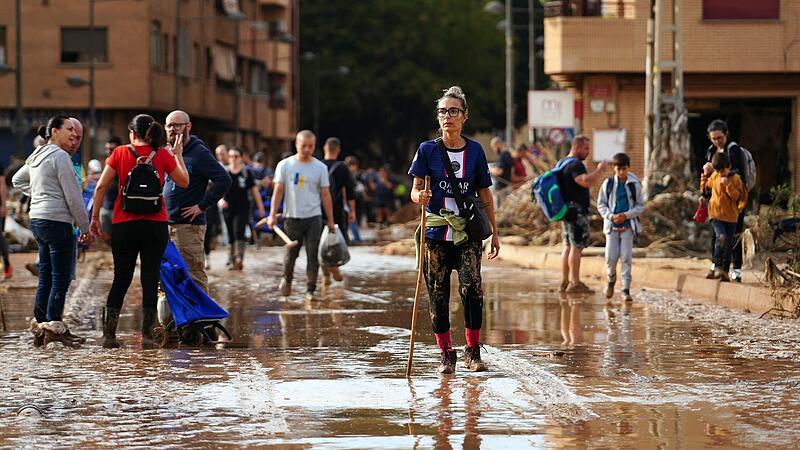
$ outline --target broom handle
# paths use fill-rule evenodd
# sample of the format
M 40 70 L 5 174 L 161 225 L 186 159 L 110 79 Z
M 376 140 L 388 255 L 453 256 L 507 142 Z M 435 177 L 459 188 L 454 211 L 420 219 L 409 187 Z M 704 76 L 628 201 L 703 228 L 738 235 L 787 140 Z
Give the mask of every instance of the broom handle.
M 411 372 L 414 348 L 416 320 L 417 316 L 417 310 L 420 293 L 420 289 L 423 272 L 423 266 L 425 251 L 425 239 L 426 217 L 426 205 L 421 205 L 421 213 L 420 230 L 421 228 L 420 238 L 418 264 L 418 270 L 413 307 L 410 340 L 409 351 L 406 372 L 406 377 L 411 377 Z M 430 181 L 430 177 L 426 175 L 425 179 L 424 190 L 429 190 Z

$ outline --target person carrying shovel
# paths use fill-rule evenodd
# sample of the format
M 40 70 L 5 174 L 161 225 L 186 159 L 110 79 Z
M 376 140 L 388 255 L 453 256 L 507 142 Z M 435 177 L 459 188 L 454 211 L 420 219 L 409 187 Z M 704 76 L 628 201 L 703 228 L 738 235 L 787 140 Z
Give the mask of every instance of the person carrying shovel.
M 267 225 L 276 230 L 278 207 L 285 198 L 284 214 L 285 218 L 285 233 L 289 239 L 299 241 L 306 249 L 307 260 L 306 277 L 306 299 L 313 298 L 316 287 L 319 269 L 318 248 L 323 226 L 322 215 L 323 207 L 330 233 L 335 233 L 336 226 L 333 219 L 332 202 L 329 186 L 328 166 L 313 157 L 316 139 L 314 133 L 308 130 L 303 130 L 297 133 L 295 142 L 296 154 L 282 160 L 278 164 L 275 171 L 274 188 Z M 299 255 L 300 245 L 288 245 L 284 259 L 283 275 L 279 287 L 280 294 L 285 297 L 290 295 L 295 262 Z
M 458 273 L 459 289 L 464 311 L 466 344 L 464 355 L 465 367 L 471 371 L 483 371 L 487 368 L 480 355 L 480 331 L 482 324 L 483 294 L 480 271 L 481 265 L 482 241 L 468 238 L 465 231 L 466 219 L 459 216 L 459 210 L 453 189 L 458 188 L 463 197 L 474 197 L 483 204 L 492 228 L 491 247 L 488 256 L 491 260 L 498 255 L 500 247 L 490 188 L 492 184 L 484 151 L 480 144 L 465 137 L 460 134 L 467 119 L 467 104 L 465 95 L 457 85 L 449 88 L 437 102 L 436 114 L 442 135 L 441 141 L 426 141 L 420 144 L 408 173 L 414 178 L 411 200 L 418 204 L 427 206 L 428 217 L 425 230 L 424 262 L 422 268 L 429 296 L 429 306 L 433 329 L 441 354 L 439 373 L 454 373 L 457 355 L 452 345 L 449 316 L 450 278 L 453 269 Z M 450 183 L 444 163 L 451 164 L 457 187 Z M 430 190 L 424 188 L 426 177 L 430 177 Z

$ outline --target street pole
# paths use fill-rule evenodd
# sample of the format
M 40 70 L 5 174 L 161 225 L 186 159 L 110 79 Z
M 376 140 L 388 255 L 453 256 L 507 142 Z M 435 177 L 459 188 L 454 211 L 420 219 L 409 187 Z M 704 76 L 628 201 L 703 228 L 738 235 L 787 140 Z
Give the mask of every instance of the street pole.
M 506 27 L 505 29 L 506 51 L 506 139 L 509 146 L 513 148 L 513 82 L 513 30 L 512 7 L 512 0 L 505 0 Z
M 90 34 L 89 41 L 89 109 L 88 127 L 89 129 L 88 144 L 82 146 L 82 162 L 84 166 L 88 166 L 88 163 L 91 158 L 90 152 L 94 149 L 96 115 L 95 106 L 95 53 L 94 49 L 95 29 L 94 12 L 95 0 L 89 0 L 89 30 Z
M 16 27 L 15 34 L 16 38 L 15 47 L 16 68 L 15 73 L 16 101 L 16 113 L 15 128 L 17 152 L 20 156 L 24 155 L 24 142 L 25 118 L 23 117 L 22 98 L 22 62 L 21 39 L 21 0 L 16 0 Z
M 240 77 L 239 75 L 238 58 L 240 42 L 240 24 L 241 20 L 235 20 L 235 55 L 236 55 L 234 63 L 234 104 L 232 122 L 234 137 L 234 142 L 237 147 L 241 147 L 241 137 L 239 131 L 239 81 Z
M 318 140 L 320 139 L 319 132 L 319 116 L 320 112 L 319 97 L 319 74 L 318 65 L 315 59 L 314 76 L 314 92 L 313 119 L 313 123 L 314 133 Z
M 660 77 L 660 73 L 654 73 L 654 66 L 655 58 L 660 57 L 655 52 L 655 0 L 648 0 L 648 11 L 646 45 L 646 68 L 645 91 L 645 132 L 643 166 L 643 192 L 645 200 L 649 198 L 651 177 L 650 164 L 651 154 L 655 146 L 655 126 L 654 97 L 659 94 L 654 90 L 654 77 Z
M 528 43 L 529 47 L 528 61 L 529 69 L 529 90 L 536 90 L 536 78 L 535 55 L 535 25 L 536 17 L 534 7 L 534 0 L 528 0 L 529 16 L 529 39 Z M 528 123 L 529 141 L 531 144 L 535 144 L 535 130 L 532 124 Z

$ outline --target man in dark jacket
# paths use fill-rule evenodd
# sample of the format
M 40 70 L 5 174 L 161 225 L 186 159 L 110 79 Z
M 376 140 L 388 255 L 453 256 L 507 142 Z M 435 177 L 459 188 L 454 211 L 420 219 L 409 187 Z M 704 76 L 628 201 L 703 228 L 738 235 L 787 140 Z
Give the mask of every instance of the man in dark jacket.
M 706 165 L 710 165 L 714 154 L 719 152 L 728 154 L 731 164 L 730 173 L 739 175 L 744 185 L 748 184 L 746 165 L 746 159 L 743 151 L 739 145 L 729 139 L 729 130 L 726 122 L 720 119 L 715 119 L 708 125 L 707 130 L 709 138 L 712 143 L 706 151 Z M 742 209 L 739 214 L 734 236 L 735 240 L 732 255 L 733 268 L 729 275 L 730 279 L 735 282 L 742 282 L 742 273 L 741 269 L 743 262 L 741 234 L 744 230 L 745 209 Z M 711 278 L 715 268 L 714 263 L 705 278 Z M 703 198 L 707 201 L 711 196 L 710 191 L 703 193 Z M 714 251 L 715 240 L 712 238 L 712 256 Z
M 170 238 L 176 245 L 187 265 L 190 276 L 204 291 L 208 292 L 208 279 L 205 271 L 204 244 L 206 224 L 205 210 L 219 201 L 227 192 L 231 184 L 231 179 L 227 172 L 220 164 L 202 140 L 190 134 L 192 126 L 189 115 L 179 109 L 167 115 L 166 124 L 168 143 L 174 143 L 179 135 L 183 135 L 184 146 L 183 157 L 190 176 L 189 185 L 185 188 L 180 188 L 168 178 L 164 185 L 164 196 L 168 217 Z M 207 188 L 210 181 L 213 186 Z

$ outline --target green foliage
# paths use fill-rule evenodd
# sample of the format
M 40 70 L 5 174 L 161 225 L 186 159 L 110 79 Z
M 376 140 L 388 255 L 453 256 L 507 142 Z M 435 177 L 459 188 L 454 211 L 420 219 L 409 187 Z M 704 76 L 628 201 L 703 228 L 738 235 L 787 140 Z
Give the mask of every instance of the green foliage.
M 466 134 L 489 129 L 503 123 L 504 99 L 503 36 L 494 28 L 499 18 L 483 11 L 485 0 L 367 0 L 352 2 L 321 0 L 303 0 L 300 4 L 300 53 L 313 52 L 318 56 L 312 61 L 301 61 L 300 127 L 313 129 L 314 70 L 319 70 L 320 138 L 336 135 L 342 139 L 344 152 L 393 164 L 397 171 L 405 171 L 405 165 L 412 157 L 418 143 L 429 138 L 438 126 L 434 113 L 435 101 L 448 86 L 460 84 L 467 96 L 469 111 Z M 348 76 L 333 75 L 330 70 L 343 65 L 351 68 Z

